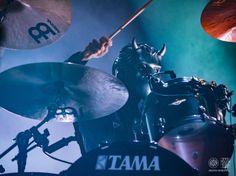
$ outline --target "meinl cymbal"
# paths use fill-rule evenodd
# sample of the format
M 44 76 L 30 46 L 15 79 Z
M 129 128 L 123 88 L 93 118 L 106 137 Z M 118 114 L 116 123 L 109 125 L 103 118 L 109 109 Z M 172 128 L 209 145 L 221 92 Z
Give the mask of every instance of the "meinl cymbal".
M 2 13 L 6 9 L 5 18 L 0 25 L 0 47 L 15 49 L 27 49 L 38 48 L 52 43 L 61 37 L 65 33 L 69 26 L 71 22 L 71 9 L 70 0 L 14 0 L 10 1 L 8 5 L 6 0 L 0 0 L 0 8 Z M 6 1 L 5 3 L 2 2 Z
M 77 111 L 78 117 L 74 117 L 67 114 L 66 113 L 55 116 L 55 120 L 63 122 L 85 121 L 99 118 L 110 114 L 116 111 L 124 105 L 128 98 L 128 92 L 123 83 L 113 76 L 93 68 L 76 64 L 62 63 L 36 63 L 32 64 L 28 64 L 12 68 L 1 73 L 0 76 L 0 106 L 9 111 L 28 118 L 41 120 L 44 119 L 47 114 L 47 108 L 52 105 L 57 105 L 58 110 L 72 108 Z
M 210 35 L 215 38 L 223 41 L 232 42 L 236 42 L 236 1 L 234 0 L 211 0 L 207 5 L 203 11 L 201 17 L 201 23 L 204 30 Z

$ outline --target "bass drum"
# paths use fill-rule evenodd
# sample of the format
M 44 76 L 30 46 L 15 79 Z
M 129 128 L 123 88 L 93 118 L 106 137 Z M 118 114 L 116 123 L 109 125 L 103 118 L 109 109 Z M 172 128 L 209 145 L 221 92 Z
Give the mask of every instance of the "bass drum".
M 200 175 L 226 175 L 228 171 L 224 168 L 231 157 L 234 148 L 233 146 L 234 140 L 225 123 L 224 119 L 225 111 L 222 107 L 225 107 L 227 103 L 228 92 L 223 85 L 220 87 L 195 78 L 186 77 L 174 79 L 155 87 L 153 92 L 148 96 L 146 100 L 144 114 L 145 120 L 149 130 L 149 135 L 151 139 L 157 142 L 162 147 L 176 154 L 200 172 Z M 221 93 L 223 95 L 217 95 Z
M 107 144 L 100 147 L 89 152 L 84 156 L 76 161 L 68 170 L 61 173 L 60 175 L 75 176 L 79 175 L 86 176 L 151 176 L 195 176 L 199 175 L 197 171 L 177 156 L 171 152 L 159 146 L 154 144 L 150 144 L 140 143 L 134 142 L 136 143 L 115 143 L 108 145 Z

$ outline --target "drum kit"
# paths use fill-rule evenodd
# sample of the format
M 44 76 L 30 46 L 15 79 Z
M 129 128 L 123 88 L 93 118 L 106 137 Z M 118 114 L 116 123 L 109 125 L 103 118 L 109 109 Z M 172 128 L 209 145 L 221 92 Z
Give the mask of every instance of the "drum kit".
M 124 106 L 128 98 L 128 91 L 124 84 L 115 77 L 96 69 L 76 64 L 66 63 L 36 63 L 19 66 L 9 69 L 0 73 L 0 106 L 9 111 L 27 118 L 40 120 L 39 124 L 18 134 L 15 139 L 15 143 L 6 150 L 0 154 L 0 159 L 10 152 L 15 147 L 19 147 L 19 153 L 13 160 L 17 161 L 18 173 L 2 174 L 7 176 L 22 175 L 58 175 L 58 174 L 36 173 L 24 173 L 27 162 L 27 153 L 37 147 L 41 147 L 45 153 L 51 153 L 65 146 L 71 141 L 75 141 L 79 144 L 82 156 L 65 171 L 61 171 L 60 175 L 106 176 L 110 175 L 153 176 L 190 176 L 227 175 L 226 166 L 234 151 L 235 125 L 226 125 L 225 116 L 227 111 L 236 116 L 236 108 L 230 107 L 232 92 L 228 91 L 226 86 L 202 80 L 195 77 L 172 78 L 160 81 L 161 77 L 154 75 L 150 79 L 151 93 L 145 98 L 141 124 L 139 129 L 144 136 L 148 136 L 148 140 L 105 143 L 87 153 L 84 147 L 84 141 L 78 125 L 81 122 L 89 122 L 114 113 Z M 1 16 L 1 47 L 17 49 L 41 47 L 53 42 L 62 36 L 68 27 L 71 21 L 70 5 L 69 0 L 61 0 L 59 4 L 56 0 L 45 1 L 27 0 L 0 0 Z M 37 130 L 50 120 L 61 122 L 72 122 L 75 130 L 75 135 L 61 140 L 51 145 L 48 140 L 49 132 L 46 128 L 42 134 Z M 140 14 L 153 1 L 149 1 L 123 25 L 110 36 L 111 39 Z M 27 18 L 29 14 L 34 17 Z M 22 19 L 27 22 L 22 24 Z M 4 172 L 3 166 L 0 171 Z M 55 6 L 59 8 L 51 8 Z

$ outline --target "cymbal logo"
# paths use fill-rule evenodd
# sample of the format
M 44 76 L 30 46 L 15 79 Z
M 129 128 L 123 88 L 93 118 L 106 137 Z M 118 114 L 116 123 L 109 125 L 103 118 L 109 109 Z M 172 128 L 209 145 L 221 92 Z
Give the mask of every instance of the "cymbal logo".
M 60 32 L 59 31 L 55 29 L 58 29 L 53 26 L 52 27 L 48 25 L 49 24 L 42 22 L 38 22 L 40 23 L 37 23 L 35 27 L 32 27 L 28 29 L 28 32 L 31 37 L 39 44 L 41 44 L 41 43 L 40 39 L 43 38 L 46 40 L 50 39 L 49 38 L 50 33 L 51 35 L 55 35 Z M 51 26 L 53 23 L 49 20 L 48 21 L 48 22 Z

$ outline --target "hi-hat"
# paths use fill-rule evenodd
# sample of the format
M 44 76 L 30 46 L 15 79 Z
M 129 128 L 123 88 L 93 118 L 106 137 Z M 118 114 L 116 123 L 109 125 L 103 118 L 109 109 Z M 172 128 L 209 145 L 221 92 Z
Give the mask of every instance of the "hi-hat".
M 9 69 L 0 74 L 0 106 L 9 111 L 28 118 L 43 120 L 47 114 L 47 108 L 52 105 L 55 105 L 58 109 L 59 114 L 64 107 L 65 112 L 55 116 L 56 121 L 68 122 L 89 120 L 99 118 L 110 114 L 116 111 L 124 105 L 128 98 L 128 92 L 123 83 L 113 76 L 96 69 L 76 64 L 62 63 L 36 63 L 32 64 L 28 64 Z M 77 112 L 78 117 L 71 116 L 69 111 L 73 109 Z
M 203 11 L 202 14 L 201 19 L 201 23 L 204 30 L 210 35 L 215 38 L 223 41 L 232 42 L 236 42 L 236 1 L 234 0 L 211 0 L 207 5 Z
M 9 1 L 5 0 L 0 0 L 0 15 L 5 17 L 0 25 L 0 47 L 15 49 L 28 49 L 41 47 L 52 43 L 61 37 L 65 32 L 68 28 L 71 22 L 71 11 L 70 0 L 13 0 Z

